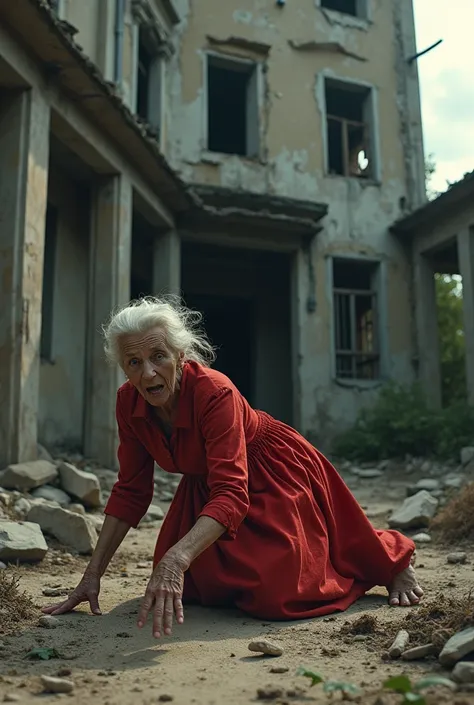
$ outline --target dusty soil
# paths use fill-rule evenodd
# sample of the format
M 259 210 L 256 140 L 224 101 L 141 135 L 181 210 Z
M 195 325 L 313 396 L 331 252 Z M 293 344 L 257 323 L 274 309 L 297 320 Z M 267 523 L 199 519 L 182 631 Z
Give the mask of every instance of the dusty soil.
M 103 581 L 101 599 L 102 617 L 92 617 L 86 609 L 60 618 L 60 626 L 51 630 L 36 626 L 38 616 L 21 624 L 13 635 L 0 636 L 0 699 L 14 695 L 23 703 L 36 703 L 41 692 L 40 675 L 64 674 L 76 684 L 71 695 L 41 695 L 40 702 L 52 702 L 62 697 L 81 704 L 96 705 L 138 705 L 170 700 L 179 705 L 221 705 L 224 701 L 236 705 L 258 701 L 258 689 L 276 690 L 274 702 L 331 702 L 318 685 L 311 689 L 307 680 L 295 674 L 300 665 L 322 673 L 326 678 L 352 682 L 362 689 L 361 703 L 384 705 L 402 702 L 399 696 L 379 696 L 381 683 L 390 676 L 406 673 L 415 680 L 428 674 L 442 674 L 435 659 L 417 663 L 387 662 L 382 659 L 384 649 L 379 634 L 387 640 L 394 635 L 407 615 L 407 610 L 387 608 L 385 590 L 377 588 L 344 614 L 296 623 L 264 623 L 231 610 L 215 610 L 192 607 L 186 608 L 184 625 L 175 629 L 173 637 L 156 642 L 151 635 L 151 627 L 140 631 L 135 626 L 138 606 L 149 576 L 154 545 L 159 528 L 159 523 L 130 532 Z M 470 555 L 465 565 L 447 565 L 446 555 L 454 548 L 423 544 L 418 547 L 418 573 L 427 594 L 433 597 L 439 593 L 461 599 L 472 589 L 474 574 Z M 52 550 L 49 560 L 40 566 L 15 568 L 21 584 L 38 606 L 51 603 L 51 598 L 43 597 L 43 588 L 50 587 L 73 588 L 80 578 L 86 560 L 62 558 L 60 549 Z M 386 514 L 404 498 L 407 478 L 398 476 L 379 480 L 359 480 L 348 478 L 351 487 L 377 528 L 386 526 Z M 277 658 L 259 656 L 248 651 L 248 642 L 258 637 L 266 637 L 284 647 L 284 655 Z M 367 634 L 364 640 L 355 640 L 347 626 L 362 615 L 375 616 L 378 634 Z M 466 705 L 474 702 L 474 696 L 464 692 L 450 693 L 440 691 L 428 702 L 442 702 Z M 26 653 L 33 647 L 54 647 L 61 658 L 40 662 L 25 660 Z M 288 668 L 285 673 L 273 673 L 273 668 Z

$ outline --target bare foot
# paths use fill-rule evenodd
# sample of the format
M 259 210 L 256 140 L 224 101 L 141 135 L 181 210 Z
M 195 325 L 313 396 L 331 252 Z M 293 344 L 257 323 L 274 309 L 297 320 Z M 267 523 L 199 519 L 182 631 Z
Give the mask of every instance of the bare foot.
M 410 564 L 403 572 L 402 570 L 394 579 L 392 583 L 389 587 L 389 602 L 390 606 L 400 606 L 405 607 L 418 604 L 424 593 L 418 582 L 414 567 L 416 557 L 414 553 Z

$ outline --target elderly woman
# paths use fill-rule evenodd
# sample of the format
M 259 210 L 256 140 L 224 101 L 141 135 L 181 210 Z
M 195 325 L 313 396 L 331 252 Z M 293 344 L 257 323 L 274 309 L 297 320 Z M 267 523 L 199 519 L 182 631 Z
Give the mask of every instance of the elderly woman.
M 130 528 L 138 525 L 153 497 L 155 460 L 165 471 L 184 474 L 157 539 L 153 570 L 138 616 L 138 626 L 142 628 L 152 611 L 154 637 L 171 634 L 173 617 L 183 623 L 183 602 L 212 606 L 233 605 L 255 617 L 279 620 L 309 618 L 345 609 L 376 584 L 388 587 L 390 605 L 408 606 L 419 602 L 423 594 L 413 570 L 414 543 L 397 532 L 375 530 L 333 466 L 296 431 L 262 412 L 253 410 L 228 378 L 209 367 L 215 356 L 211 345 L 200 327 L 201 315 L 167 300 L 148 298 L 134 302 L 116 313 L 104 329 L 106 358 L 120 365 L 128 379 L 118 391 L 116 410 L 119 435 L 119 475 L 105 509 L 106 518 L 94 553 L 79 585 L 65 602 L 44 609 L 51 614 L 62 614 L 87 601 L 94 614 L 100 614 L 98 599 L 101 577 Z

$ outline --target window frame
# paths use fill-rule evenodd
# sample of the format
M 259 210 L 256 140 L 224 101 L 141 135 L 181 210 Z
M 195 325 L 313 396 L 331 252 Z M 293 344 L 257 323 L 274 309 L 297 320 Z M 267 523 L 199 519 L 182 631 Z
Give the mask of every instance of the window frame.
M 378 93 L 376 88 L 370 83 L 339 76 L 323 71 L 317 78 L 317 93 L 318 100 L 321 104 L 321 119 L 322 141 L 324 148 L 324 172 L 326 178 L 354 179 L 363 184 L 378 185 L 382 182 L 382 175 L 379 122 L 378 117 Z M 326 89 L 328 82 L 343 88 L 345 85 L 351 87 L 347 90 L 367 92 L 365 110 L 367 114 L 367 119 L 364 123 L 367 127 L 369 135 L 369 147 L 373 166 L 369 176 L 358 176 L 354 174 L 334 174 L 329 172 L 329 162 L 328 118 L 333 117 L 328 115 L 326 96 Z M 346 124 L 353 121 L 345 120 Z
M 334 382 L 341 386 L 358 387 L 368 387 L 379 386 L 386 376 L 387 358 L 388 323 L 386 314 L 387 310 L 386 291 L 386 268 L 384 260 L 369 258 L 363 255 L 353 254 L 347 255 L 342 253 L 333 255 L 327 257 L 327 279 L 328 285 L 327 292 L 329 307 L 331 338 L 331 375 Z M 361 357 L 368 357 L 376 354 L 377 366 L 377 374 L 372 378 L 339 376 L 337 370 L 337 357 L 340 353 L 336 347 L 336 308 L 335 304 L 336 296 L 338 292 L 364 296 L 371 294 L 375 299 L 374 313 L 375 353 L 366 353 L 360 352 Z M 374 267 L 371 290 L 351 290 L 334 286 L 334 266 L 335 260 L 356 265 L 368 265 Z M 351 351 L 348 355 L 359 355 L 359 350 Z
M 321 11 L 333 13 L 334 15 L 344 19 L 348 24 L 352 24 L 356 27 L 366 27 L 372 20 L 372 5 L 371 0 L 357 0 L 358 12 L 355 16 L 350 13 L 347 13 L 343 11 L 325 7 L 322 4 L 323 0 L 316 0 L 316 6 L 320 8 Z
M 263 134 L 261 114 L 261 107 L 263 103 L 263 73 L 262 62 L 257 59 L 244 57 L 208 50 L 203 53 L 203 89 L 202 112 L 202 123 L 201 146 L 202 160 L 211 163 L 219 163 L 225 159 L 234 157 L 251 161 L 260 161 L 263 151 L 262 146 Z M 256 133 L 258 143 L 254 154 L 232 154 L 225 152 L 217 152 L 209 149 L 209 96 L 208 71 L 210 63 L 232 70 L 232 66 L 239 67 L 233 70 L 249 73 L 254 76 L 257 125 Z

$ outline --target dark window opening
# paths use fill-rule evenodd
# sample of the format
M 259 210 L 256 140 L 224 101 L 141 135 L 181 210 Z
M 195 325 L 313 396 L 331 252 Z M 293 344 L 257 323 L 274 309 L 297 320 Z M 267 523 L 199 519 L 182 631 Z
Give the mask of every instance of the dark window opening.
M 209 59 L 208 68 L 208 149 L 213 152 L 253 157 L 258 155 L 258 103 L 256 73 L 256 65 L 241 64 Z
M 143 35 L 143 31 L 139 29 L 138 56 L 137 94 L 137 107 L 136 112 L 139 117 L 148 122 L 150 111 L 150 80 L 153 57 L 147 46 L 146 42 Z
M 55 266 L 57 242 L 58 216 L 58 210 L 48 202 L 46 216 L 44 254 L 42 300 L 42 315 L 40 349 L 40 359 L 51 362 L 53 359 L 53 328 L 54 310 Z
M 54 12 L 58 13 L 59 11 L 59 0 L 47 0 L 48 3 Z
M 370 103 L 370 89 L 333 82 L 327 80 L 325 90 L 327 118 L 328 161 L 328 173 L 363 178 L 372 178 L 374 174 L 371 156 L 371 131 L 367 113 Z
M 374 280 L 377 269 L 377 264 L 334 259 L 333 264 L 334 316 L 336 369 L 336 378 L 372 380 L 380 376 L 380 361 L 377 326 L 377 295 L 374 285 Z
M 355 16 L 360 16 L 359 8 L 360 0 L 321 0 L 321 7 L 328 9 Z

